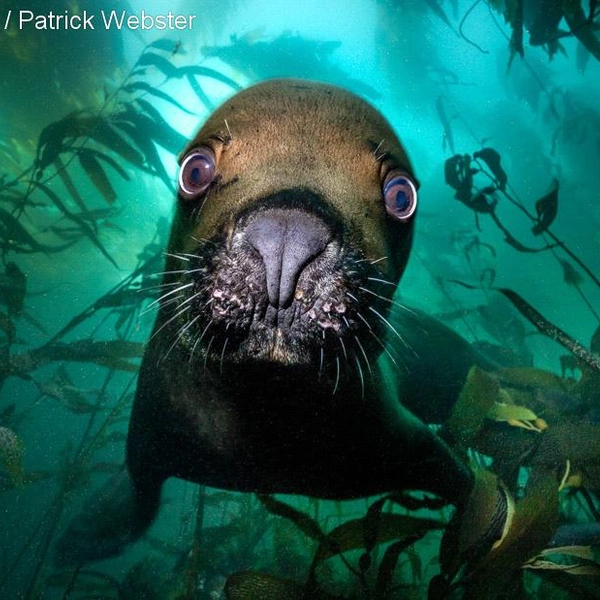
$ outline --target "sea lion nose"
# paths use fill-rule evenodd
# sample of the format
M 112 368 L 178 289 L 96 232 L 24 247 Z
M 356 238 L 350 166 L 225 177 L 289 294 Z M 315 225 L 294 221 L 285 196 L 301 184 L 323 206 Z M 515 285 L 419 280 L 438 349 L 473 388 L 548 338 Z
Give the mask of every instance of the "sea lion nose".
M 293 209 L 267 209 L 246 227 L 246 238 L 253 248 L 259 253 L 265 266 L 267 290 L 270 305 L 279 308 L 286 308 L 291 304 L 299 277 L 306 266 L 321 254 L 333 236 L 326 224 L 316 216 L 301 210 Z

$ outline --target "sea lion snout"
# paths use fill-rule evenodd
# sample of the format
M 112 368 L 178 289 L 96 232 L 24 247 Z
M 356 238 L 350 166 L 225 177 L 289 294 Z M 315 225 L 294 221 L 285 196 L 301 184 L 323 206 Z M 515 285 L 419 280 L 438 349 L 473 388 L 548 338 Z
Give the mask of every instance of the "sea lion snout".
M 164 300 L 158 327 L 191 365 L 196 359 L 222 373 L 227 365 L 255 364 L 268 365 L 280 374 L 284 367 L 308 367 L 322 379 L 327 368 L 336 380 L 342 364 L 352 363 L 355 354 L 368 364 L 387 349 L 384 341 L 391 299 L 410 251 L 416 202 L 416 185 L 409 162 L 400 143 L 384 118 L 360 98 L 337 87 L 292 80 L 275 80 L 242 91 L 212 114 L 182 154 L 178 185 L 178 209 L 170 242 Z
M 315 215 L 296 209 L 273 208 L 265 211 L 248 225 L 245 231 L 245 235 L 252 248 L 258 252 L 264 265 L 266 278 L 266 286 L 270 305 L 276 308 L 287 308 L 291 304 L 299 277 L 305 267 L 320 255 L 332 238 L 332 233 L 323 221 Z

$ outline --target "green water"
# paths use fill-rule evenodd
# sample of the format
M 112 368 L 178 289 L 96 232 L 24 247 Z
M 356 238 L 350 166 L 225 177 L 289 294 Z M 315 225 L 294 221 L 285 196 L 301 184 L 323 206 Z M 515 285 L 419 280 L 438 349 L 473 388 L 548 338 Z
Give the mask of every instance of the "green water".
M 518 29 L 505 21 L 502 7 L 515 8 L 519 2 L 406 1 L 269 2 L 265 0 L 84 2 L 4 2 L 0 9 L 0 432 L 0 598 L 218 598 L 227 576 L 249 569 L 305 584 L 318 543 L 288 519 L 275 516 L 253 496 L 222 493 L 175 480 L 166 484 L 160 516 L 146 537 L 117 558 L 83 567 L 80 573 L 52 567 L 53 545 L 71 515 L 79 512 L 95 489 L 122 463 L 128 414 L 142 350 L 152 328 L 162 254 L 175 201 L 177 155 L 212 109 L 239 89 L 271 77 L 301 77 L 342 85 L 368 100 L 391 122 L 408 152 L 421 186 L 414 250 L 400 287 L 402 300 L 440 318 L 470 341 L 508 349 L 516 362 L 562 375 L 568 349 L 540 333 L 496 288 L 513 289 L 548 320 L 589 349 L 600 321 L 598 164 L 600 156 L 600 36 L 596 26 L 549 19 L 552 2 L 524 2 L 523 55 L 510 49 Z M 375 596 L 377 571 L 390 539 L 372 549 L 372 567 L 361 571 L 360 547 L 319 564 L 316 575 L 325 590 L 344 598 L 426 598 L 428 582 L 438 571 L 439 533 L 432 531 L 399 559 L 391 592 Z M 484 147 L 496 150 L 509 183 L 485 201 L 494 202 L 494 217 L 461 203 L 445 180 L 444 163 L 454 155 L 472 155 Z M 560 495 L 562 518 L 590 524 L 598 516 L 598 451 L 575 467 L 588 489 Z M 327 531 L 351 519 L 362 519 L 371 500 L 341 504 L 282 497 Z M 598 597 L 590 575 L 573 575 L 572 590 L 562 579 L 557 587 L 528 573 L 525 587 L 532 597 Z M 594 372 L 567 402 L 582 403 L 567 415 L 593 428 L 599 418 Z M 477 190 L 490 185 L 489 164 L 473 161 Z M 397 513 L 447 520 L 450 512 L 395 509 Z M 118 128 L 118 140 L 97 133 L 110 119 L 131 124 Z M 556 213 L 539 201 L 558 189 Z M 580 365 L 565 374 L 578 380 L 585 370 Z M 547 11 L 541 27 L 535 10 Z M 571 29 L 597 53 L 591 55 Z M 593 3 L 582 2 L 584 19 Z M 586 554 L 590 573 L 598 565 Z M 577 381 L 563 382 L 570 392 Z

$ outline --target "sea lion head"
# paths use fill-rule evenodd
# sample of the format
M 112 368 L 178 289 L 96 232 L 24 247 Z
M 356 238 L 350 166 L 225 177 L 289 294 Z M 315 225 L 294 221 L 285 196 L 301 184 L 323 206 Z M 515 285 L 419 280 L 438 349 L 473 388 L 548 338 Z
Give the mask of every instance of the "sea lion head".
M 355 95 L 338 87 L 297 80 L 272 80 L 240 92 L 215 111 L 181 155 L 176 217 L 169 246 L 164 298 L 159 323 L 171 336 L 167 339 L 193 361 L 198 359 L 210 364 L 262 365 L 288 374 L 294 370 L 327 372 L 327 365 L 354 360 L 365 367 L 383 351 L 390 301 L 406 264 L 412 239 L 417 185 L 410 163 L 397 137 L 379 112 Z

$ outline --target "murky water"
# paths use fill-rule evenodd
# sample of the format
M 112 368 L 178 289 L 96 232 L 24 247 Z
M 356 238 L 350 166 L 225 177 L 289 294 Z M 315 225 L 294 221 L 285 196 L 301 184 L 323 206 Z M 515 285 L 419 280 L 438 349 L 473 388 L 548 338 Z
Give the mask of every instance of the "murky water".
M 164 248 L 174 207 L 178 154 L 209 113 L 237 90 L 271 77 L 296 77 L 328 82 L 350 89 L 374 105 L 388 119 L 405 145 L 421 187 L 415 242 L 397 298 L 436 317 L 503 364 L 525 368 L 499 379 L 505 399 L 485 418 L 511 430 L 507 439 L 486 438 L 482 419 L 468 443 L 474 462 L 492 454 L 502 478 L 509 479 L 507 464 L 522 468 L 506 485 L 544 513 L 543 487 L 522 491 L 533 462 L 568 485 L 556 494 L 558 509 L 544 519 L 584 528 L 566 544 L 584 548 L 574 559 L 552 556 L 556 563 L 578 562 L 581 572 L 526 572 L 524 588 L 531 597 L 595 597 L 599 516 L 598 373 L 600 290 L 598 167 L 600 155 L 600 17 L 594 3 L 581 2 L 582 12 L 553 17 L 550 2 L 377 1 L 277 3 L 260 0 L 85 2 L 7 2 L 0 9 L 0 377 L 0 598 L 218 598 L 229 576 L 250 570 L 273 578 L 231 587 L 230 598 L 299 598 L 308 579 L 324 593 L 351 598 L 426 598 L 428 583 L 438 572 L 439 533 L 452 512 L 387 506 L 390 514 L 435 520 L 422 525 L 423 540 L 390 550 L 409 535 L 405 521 L 385 521 L 370 540 L 362 537 L 373 499 L 341 503 L 278 496 L 299 512 L 276 516 L 281 507 L 250 495 L 226 493 L 172 479 L 166 486 L 160 517 L 145 537 L 118 557 L 72 570 L 53 567 L 53 546 L 71 516 L 80 511 L 89 497 L 122 463 L 129 410 L 142 351 L 153 324 Z M 526 440 L 528 456 L 511 463 L 498 448 Z M 351 520 L 350 533 L 335 551 L 326 533 Z M 539 543 L 507 570 L 542 552 L 551 532 Z M 558 454 L 535 454 L 527 444 L 543 446 L 547 439 Z M 499 413 L 513 403 L 530 411 Z M 523 5 L 523 31 L 513 12 Z M 492 569 L 499 590 L 508 583 Z

